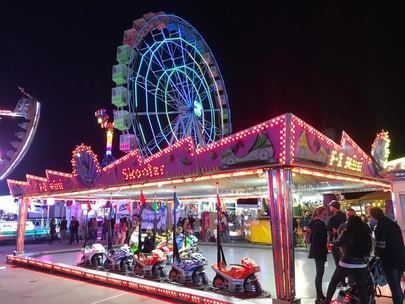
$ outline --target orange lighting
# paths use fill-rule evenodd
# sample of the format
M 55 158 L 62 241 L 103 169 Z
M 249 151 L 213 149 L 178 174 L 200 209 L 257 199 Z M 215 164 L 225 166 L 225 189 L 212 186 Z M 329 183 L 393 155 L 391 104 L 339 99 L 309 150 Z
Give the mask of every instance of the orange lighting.
M 256 169 L 254 170 L 250 170 L 234 172 L 226 173 L 221 173 L 208 176 L 202 176 L 196 177 L 192 179 L 177 179 L 162 181 L 131 185 L 119 186 L 104 188 L 94 189 L 81 191 L 62 193 L 55 194 L 46 196 L 47 197 L 69 197 L 83 195 L 87 195 L 92 193 L 103 192 L 108 192 L 125 190 L 132 189 L 140 189 L 154 187 L 156 186 L 161 187 L 167 185 L 184 184 L 186 181 L 195 182 L 207 180 L 214 180 L 232 177 L 236 177 L 252 175 L 262 175 L 265 171 L 262 169 Z M 30 198 L 40 198 L 43 196 L 33 196 Z

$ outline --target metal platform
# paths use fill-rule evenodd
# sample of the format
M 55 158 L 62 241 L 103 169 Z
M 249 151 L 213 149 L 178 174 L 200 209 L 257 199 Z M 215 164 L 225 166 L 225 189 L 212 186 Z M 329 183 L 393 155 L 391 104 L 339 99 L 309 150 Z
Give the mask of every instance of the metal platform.
M 135 277 L 131 277 L 114 273 L 75 266 L 61 263 L 42 261 L 36 258 L 25 256 L 21 256 L 7 255 L 7 263 L 44 270 L 52 273 L 70 276 L 123 289 L 132 290 L 135 292 L 146 293 L 156 296 L 156 295 L 176 301 L 180 302 L 202 304 L 231 304 L 235 303 L 242 304 L 254 304 L 269 303 L 269 297 L 253 299 L 242 299 L 231 296 L 224 295 L 207 291 L 190 288 L 173 284 L 158 282 Z

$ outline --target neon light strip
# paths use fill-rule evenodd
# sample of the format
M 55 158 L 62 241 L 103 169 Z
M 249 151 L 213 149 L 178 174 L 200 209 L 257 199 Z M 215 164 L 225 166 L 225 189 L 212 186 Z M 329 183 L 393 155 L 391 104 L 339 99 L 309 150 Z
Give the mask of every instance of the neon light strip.
M 26 181 L 20 181 L 9 179 L 7 179 L 7 183 L 12 184 L 27 186 L 30 184 Z
M 309 169 L 295 167 L 291 169 L 295 173 L 306 175 L 312 175 L 310 176 L 320 177 L 337 180 L 342 181 L 354 182 L 372 185 L 382 187 L 389 189 L 391 189 L 390 183 L 386 182 L 373 180 L 365 178 L 360 178 L 352 177 L 341 175 L 331 173 L 327 173 L 320 171 Z
M 11 164 L 7 170 L 0 176 L 0 180 L 3 180 L 20 162 L 25 155 L 26 154 L 35 134 L 39 122 L 40 112 L 40 103 L 36 101 L 36 112 L 34 117 L 34 121 L 32 127 L 25 143 L 19 154 Z
M 30 179 L 36 180 L 44 182 L 47 182 L 47 178 L 36 176 L 28 174 L 26 174 L 26 178 L 27 180 Z
M 61 172 L 57 171 L 49 170 L 47 170 L 45 171 L 48 178 L 49 180 L 49 176 L 47 175 L 59 175 L 57 176 L 72 178 L 73 176 L 72 174 L 68 173 Z
M 344 147 L 344 142 L 347 141 L 366 159 L 368 159 L 370 158 L 354 141 L 344 130 L 342 133 L 341 145 L 343 149 Z
M 160 181 L 141 184 L 129 185 L 113 187 L 105 188 L 94 189 L 82 191 L 53 194 L 46 196 L 47 197 L 55 197 L 79 195 L 85 195 L 93 193 L 102 192 L 108 192 L 122 190 L 137 189 L 141 189 L 149 187 L 180 184 L 187 182 L 196 182 L 204 180 L 214 180 L 231 177 L 239 176 L 256 175 L 260 175 L 264 173 L 264 169 L 256 169 L 258 170 L 237 171 L 239 172 L 215 174 L 208 176 L 202 176 L 193 178 L 177 179 L 165 181 Z M 33 196 L 30 198 L 40 198 L 45 196 Z

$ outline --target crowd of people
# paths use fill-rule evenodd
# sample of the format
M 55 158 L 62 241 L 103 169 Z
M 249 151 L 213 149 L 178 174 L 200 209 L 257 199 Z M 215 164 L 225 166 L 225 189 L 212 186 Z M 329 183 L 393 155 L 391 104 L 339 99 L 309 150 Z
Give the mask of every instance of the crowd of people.
M 340 203 L 332 200 L 328 211 L 327 207 L 318 207 L 314 212 L 312 217 L 306 211 L 301 222 L 306 241 L 309 245 L 309 258 L 315 260 L 316 275 L 315 277 L 316 299 L 315 303 L 330 303 L 338 286 L 346 286 L 348 280 L 357 286 L 361 303 L 368 303 L 369 296 L 366 284 L 369 273 L 368 263 L 373 251 L 375 256 L 381 260 L 385 276 L 392 294 L 393 304 L 403 304 L 404 295 L 401 286 L 401 278 L 405 268 L 405 248 L 400 228 L 397 223 L 385 216 L 382 210 L 376 207 L 369 209 L 370 221 L 365 214 L 357 216 L 355 210 L 348 208 L 345 213 L 340 210 Z M 336 266 L 325 295 L 322 289 L 322 283 L 328 251 L 331 251 Z M 329 210 L 333 214 L 329 218 Z

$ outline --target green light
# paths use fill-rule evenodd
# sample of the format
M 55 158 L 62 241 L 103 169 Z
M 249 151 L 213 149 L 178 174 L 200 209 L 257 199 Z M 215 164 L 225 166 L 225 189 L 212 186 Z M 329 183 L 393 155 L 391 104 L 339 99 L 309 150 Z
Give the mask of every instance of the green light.
M 194 113 L 197 117 L 201 117 L 202 115 L 202 105 L 200 101 L 196 100 L 194 102 Z

